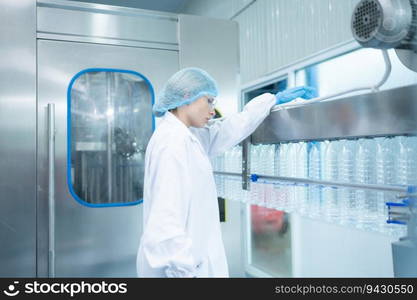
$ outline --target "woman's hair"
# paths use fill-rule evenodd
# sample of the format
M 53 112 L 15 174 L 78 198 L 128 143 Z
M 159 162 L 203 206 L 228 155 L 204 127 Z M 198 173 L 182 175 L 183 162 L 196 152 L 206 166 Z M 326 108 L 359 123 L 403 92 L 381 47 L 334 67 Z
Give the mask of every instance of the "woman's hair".
M 216 97 L 218 93 L 217 82 L 205 71 L 198 68 L 185 68 L 175 73 L 166 83 L 162 90 L 159 94 L 153 107 L 153 112 L 158 118 L 164 115 L 166 111 L 191 103 L 204 96 L 209 96 Z

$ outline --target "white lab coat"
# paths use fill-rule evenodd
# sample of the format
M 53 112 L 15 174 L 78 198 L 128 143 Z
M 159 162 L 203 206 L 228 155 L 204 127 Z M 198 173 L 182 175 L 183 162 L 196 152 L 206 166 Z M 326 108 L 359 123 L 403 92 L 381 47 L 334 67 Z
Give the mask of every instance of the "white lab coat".
M 152 136 L 147 147 L 145 158 L 144 196 L 143 209 L 144 231 L 141 238 L 137 258 L 138 277 L 228 277 L 228 267 L 221 232 L 216 189 L 210 157 L 220 154 L 236 145 L 252 133 L 266 117 L 275 103 L 275 96 L 271 94 L 264 94 L 255 98 L 247 104 L 242 112 L 230 116 L 221 121 L 214 121 L 203 128 L 188 128 L 172 114 L 167 112 Z

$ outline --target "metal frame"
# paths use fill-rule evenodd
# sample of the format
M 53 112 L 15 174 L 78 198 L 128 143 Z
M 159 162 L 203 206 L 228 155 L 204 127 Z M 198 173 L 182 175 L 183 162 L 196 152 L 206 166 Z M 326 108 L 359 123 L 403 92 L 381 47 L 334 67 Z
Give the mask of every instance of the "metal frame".
M 177 14 L 167 12 L 144 10 L 146 9 L 133 8 L 109 5 L 105 4 L 87 3 L 75 1 L 57 0 L 37 0 L 37 6 L 46 6 L 51 7 L 68 9 L 69 8 L 74 10 L 94 12 L 101 13 L 109 13 L 121 15 L 126 16 L 144 16 L 152 18 L 157 18 L 166 19 L 177 20 Z
M 36 212 L 41 204 L 37 202 L 36 153 L 36 44 L 36 3 L 32 0 L 1 0 L 0 5 L 0 36 L 2 43 L 0 49 L 1 55 L 0 82 L 0 153 L 2 159 L 0 175 L 0 238 L 1 242 L 0 255 L 0 277 L 36 277 L 37 247 L 36 225 L 38 221 Z
M 296 183 L 303 184 L 308 184 L 321 186 L 336 187 L 340 187 L 356 189 L 367 190 L 376 190 L 384 192 L 391 192 L 408 193 L 408 186 L 381 185 L 375 184 L 371 184 L 351 183 L 345 182 L 331 181 L 315 180 L 307 178 L 288 177 L 278 176 L 273 176 L 258 174 L 253 174 L 247 177 L 255 182 L 259 179 L 264 179 L 268 181 L 283 181 Z M 239 173 L 223 172 L 215 171 L 214 174 L 219 175 L 238 177 L 240 178 L 243 175 Z
M 155 99 L 155 94 L 153 86 L 150 81 L 147 77 L 140 73 L 135 71 L 122 69 L 100 68 L 88 68 L 80 71 L 74 75 L 70 82 L 68 86 L 67 93 L 67 126 L 68 130 L 67 141 L 67 183 L 69 191 L 75 200 L 81 204 L 90 207 L 100 207 L 123 206 L 127 206 L 136 205 L 142 203 L 144 199 L 140 199 L 127 203 L 118 202 L 116 203 L 110 203 L 111 201 L 109 199 L 109 203 L 100 203 L 98 204 L 90 203 L 80 198 L 74 190 L 73 185 L 71 181 L 71 147 L 72 143 L 71 138 L 71 128 L 72 124 L 71 111 L 71 95 L 73 86 L 77 79 L 81 76 L 87 73 L 92 72 L 110 72 L 130 74 L 135 76 L 141 79 L 148 85 L 151 96 L 151 102 L 153 106 Z M 155 118 L 156 117 L 152 116 L 152 130 L 156 129 L 155 128 Z M 110 161 L 111 152 L 109 150 L 108 155 L 108 164 L 111 165 L 109 161 Z M 110 171 L 111 173 L 110 167 L 107 175 L 111 178 Z M 108 140 L 106 144 L 110 145 L 113 143 L 109 140 Z M 110 189 L 111 184 L 109 179 L 108 188 Z M 108 139 L 111 137 L 111 131 L 108 135 Z M 109 197 L 112 193 L 109 190 Z M 110 130 L 111 126 L 107 129 Z M 106 147 L 109 149 L 109 146 Z
M 170 50 L 179 51 L 177 32 L 178 15 L 174 14 L 140 9 L 97 4 L 58 0 L 37 0 L 37 7 L 38 22 L 37 27 L 37 39 L 71 41 L 101 44 L 126 46 Z M 150 30 L 141 31 L 136 30 L 132 30 L 132 25 L 149 28 Z M 123 35 L 116 34 L 112 27 L 116 27 L 122 29 Z M 95 28 L 95 23 L 100 25 L 101 21 L 111 25 L 103 28 L 99 26 Z M 54 22 L 59 17 L 60 23 Z
M 47 105 L 48 115 L 48 210 L 48 241 L 48 273 L 49 277 L 55 277 L 55 104 L 51 103 Z

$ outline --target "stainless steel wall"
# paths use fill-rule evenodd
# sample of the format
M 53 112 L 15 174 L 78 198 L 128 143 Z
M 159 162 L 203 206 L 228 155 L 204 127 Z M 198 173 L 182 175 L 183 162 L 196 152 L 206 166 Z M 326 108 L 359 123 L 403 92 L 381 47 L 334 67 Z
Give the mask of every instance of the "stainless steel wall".
M 30 0 L 1 0 L 0 5 L 0 38 L 2 42 L 0 49 L 0 190 L 0 277 L 27 277 L 36 276 L 36 38 L 36 1 Z
M 240 27 L 240 58 L 242 83 L 247 83 L 321 50 L 353 38 L 350 31 L 350 17 L 354 7 L 360 0 L 263 0 L 247 1 L 243 0 L 215 1 L 194 0 L 185 8 L 184 12 L 220 18 L 232 18 L 238 22 Z
M 83 42 L 132 46 L 151 48 L 177 50 L 177 15 L 168 13 L 150 11 L 123 7 L 109 6 L 87 3 L 83 3 L 76 1 L 50 0 L 37 0 L 38 6 L 37 12 L 38 16 L 38 38 L 52 39 L 57 40 L 69 40 Z
M 186 1 L 182 11 L 184 13 L 224 19 L 231 19 L 246 7 L 257 0 L 211 0 L 209 1 L 199 0 Z
M 179 20 L 179 58 L 180 68 L 189 67 L 201 67 L 211 74 L 217 81 L 219 90 L 219 94 L 216 106 L 224 116 L 238 111 L 238 93 L 239 83 L 238 79 L 239 67 L 239 51 L 238 28 L 237 22 L 192 16 L 180 15 Z

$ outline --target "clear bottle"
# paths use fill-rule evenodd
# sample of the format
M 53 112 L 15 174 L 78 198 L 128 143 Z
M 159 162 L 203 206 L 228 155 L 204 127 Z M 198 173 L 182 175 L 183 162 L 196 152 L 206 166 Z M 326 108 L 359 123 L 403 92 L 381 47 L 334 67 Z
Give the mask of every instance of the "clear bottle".
M 398 175 L 398 180 L 400 184 L 409 185 L 417 185 L 417 137 L 413 136 L 402 136 L 398 137 L 399 147 Z
M 274 160 L 275 152 L 275 145 L 269 145 L 268 147 L 267 154 L 268 160 L 266 170 L 266 175 L 274 176 L 275 164 Z
M 279 176 L 284 177 L 288 177 L 289 175 L 289 157 L 288 153 L 290 144 L 286 143 L 281 143 L 279 149 L 279 169 L 278 167 L 279 172 Z M 282 207 L 282 211 L 283 210 L 287 212 L 291 212 L 290 201 L 289 185 L 288 185 L 281 181 L 279 189 L 279 193 L 277 195 L 279 198 L 278 202 L 280 203 L 280 207 Z
M 259 171 L 260 171 L 259 164 L 259 159 L 261 147 L 261 145 L 252 145 L 251 150 L 251 166 L 250 173 L 253 174 L 260 174 Z M 250 182 L 250 202 L 255 205 L 258 203 L 260 195 L 259 184 L 258 182 Z
M 274 175 L 274 171 L 275 167 L 274 168 L 275 145 L 268 145 L 266 150 L 265 161 L 266 159 L 265 171 L 265 175 L 272 176 Z M 272 180 L 268 180 L 268 182 L 265 186 L 265 206 L 269 208 L 273 208 L 274 187 L 274 181 Z
M 374 140 L 370 139 L 360 139 L 358 147 L 357 155 L 356 178 L 359 183 L 370 184 L 376 183 L 376 144 Z M 365 190 L 357 189 L 357 199 L 359 210 L 358 223 L 358 227 L 368 230 L 377 230 L 378 210 L 377 192 L 369 190 Z
M 234 168 L 234 172 L 240 174 L 242 173 L 242 157 L 241 159 L 242 148 L 239 144 L 238 146 L 236 146 L 235 158 L 234 162 L 235 164 Z M 240 176 L 236 178 L 235 188 L 236 198 L 237 201 L 241 201 L 242 194 L 241 191 L 241 176 Z
M 399 150 L 398 161 L 397 178 L 397 182 L 402 185 L 417 185 L 417 136 L 401 136 L 397 138 L 397 143 Z M 397 228 L 398 236 L 403 236 L 406 232 L 406 226 L 399 225 Z
M 273 197 L 272 201 L 273 201 L 272 207 L 275 209 L 280 210 L 284 210 L 283 206 L 282 191 L 281 186 L 279 181 L 277 181 L 274 185 L 273 193 Z M 280 176 L 280 162 L 281 164 L 280 157 L 280 153 L 282 150 L 282 144 L 278 144 L 275 146 L 274 163 L 274 176 Z
M 265 175 L 267 171 L 268 167 L 268 156 L 267 158 L 268 152 L 268 145 L 262 145 L 260 150 L 259 153 L 259 165 L 260 167 L 258 175 Z M 265 179 L 260 179 L 258 184 L 259 196 L 257 203 L 260 206 L 266 207 L 266 190 L 268 185 L 265 183 Z
M 236 147 L 235 147 L 231 149 L 230 158 L 229 156 L 230 162 L 229 160 L 230 167 L 229 172 L 235 173 L 235 168 L 237 157 L 237 151 Z M 236 200 L 237 197 L 236 192 L 236 186 L 235 181 L 236 183 L 236 179 L 234 176 L 230 176 L 230 200 Z
M 294 177 L 301 178 L 307 178 L 308 169 L 307 168 L 307 143 L 303 142 L 295 143 L 296 147 L 295 166 L 296 173 Z M 297 211 L 302 215 L 307 215 L 309 210 L 309 205 L 308 201 L 307 192 L 305 185 L 299 184 L 295 188 L 295 194 L 297 207 Z
M 357 140 L 340 140 L 341 151 L 339 160 L 339 181 L 344 182 L 351 183 L 355 181 L 356 169 L 356 163 L 357 145 Z M 344 188 L 339 190 L 338 197 L 339 197 L 340 209 L 340 223 L 346 225 L 355 226 L 358 218 L 358 205 L 356 195 L 356 191 L 353 189 Z
M 338 181 L 338 165 L 339 145 L 339 141 L 329 141 L 326 145 L 324 162 L 323 175 L 323 179 L 327 181 Z M 324 217 L 326 221 L 331 222 L 338 223 L 339 217 L 339 211 L 340 209 L 338 201 L 338 192 L 336 188 L 332 187 L 326 187 L 323 191 L 323 205 Z
M 221 192 L 221 182 L 222 176 L 218 174 L 215 175 L 216 181 L 217 193 L 219 197 L 222 197 Z M 221 163 L 221 159 L 222 155 L 217 155 L 215 159 L 215 166 L 213 166 L 213 170 L 216 171 L 221 171 L 220 165 Z
M 287 155 L 288 159 L 287 172 L 287 177 L 296 177 L 297 175 L 296 171 L 297 167 L 297 144 L 295 143 L 290 143 L 288 144 Z M 287 204 L 288 208 L 287 208 L 289 212 L 292 212 L 297 210 L 298 206 L 296 202 L 297 202 L 296 191 L 296 186 L 290 182 L 289 181 L 287 186 L 288 192 L 288 202 Z
M 396 181 L 397 160 L 396 158 L 397 154 L 395 144 L 395 139 L 389 137 L 375 138 L 377 148 L 376 153 L 376 183 L 382 185 L 393 185 Z M 396 198 L 390 193 L 384 192 L 377 192 L 378 210 L 378 223 L 379 231 L 390 234 L 394 233 L 398 225 L 394 224 L 387 224 L 386 221 L 388 218 L 388 211 L 385 203 L 395 201 Z
M 242 174 L 242 146 L 238 145 L 236 151 L 235 170 L 236 173 Z M 240 176 L 237 180 L 236 186 L 237 200 L 241 202 L 244 202 L 243 196 L 242 183 L 242 177 Z
M 310 146 L 309 157 L 309 162 L 308 177 L 317 180 L 321 180 L 321 167 L 320 148 L 321 144 L 317 142 L 311 142 Z M 308 216 L 312 218 L 317 218 L 320 216 L 321 190 L 318 186 L 314 185 L 310 185 L 308 189 L 309 212 Z

